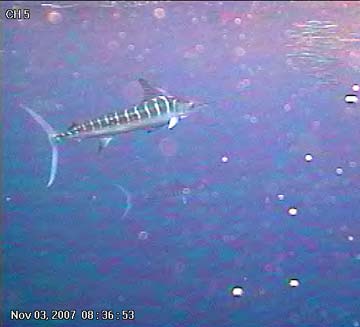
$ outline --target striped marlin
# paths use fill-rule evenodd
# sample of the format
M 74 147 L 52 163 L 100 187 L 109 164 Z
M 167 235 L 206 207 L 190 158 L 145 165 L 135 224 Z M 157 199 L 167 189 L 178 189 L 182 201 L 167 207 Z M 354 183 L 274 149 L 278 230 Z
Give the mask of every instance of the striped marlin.
M 169 129 L 173 129 L 181 119 L 186 117 L 200 107 L 206 105 L 205 103 L 195 103 L 191 101 L 182 100 L 174 96 L 170 95 L 162 89 L 151 86 L 145 79 L 138 79 L 144 93 L 144 97 L 141 103 L 128 109 L 112 112 L 97 118 L 80 123 L 73 123 L 65 132 L 56 132 L 51 125 L 44 120 L 41 116 L 28 107 L 21 105 L 41 126 L 47 134 L 52 150 L 52 157 L 50 174 L 47 187 L 50 187 L 54 182 L 56 176 L 58 161 L 58 144 L 70 139 L 98 138 L 100 140 L 99 145 L 99 151 L 108 146 L 114 135 L 125 133 L 141 129 L 150 130 L 167 125 Z

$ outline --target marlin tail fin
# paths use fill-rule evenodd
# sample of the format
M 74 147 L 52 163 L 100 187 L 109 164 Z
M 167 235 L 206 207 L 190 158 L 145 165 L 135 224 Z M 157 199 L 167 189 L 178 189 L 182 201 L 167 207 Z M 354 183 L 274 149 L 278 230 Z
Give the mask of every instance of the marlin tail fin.
M 40 115 L 36 113 L 31 109 L 22 104 L 20 106 L 28 112 L 34 119 L 43 129 L 47 134 L 50 145 L 51 145 L 52 153 L 51 169 L 47 187 L 50 187 L 53 183 L 55 179 L 57 170 L 58 160 L 58 149 L 55 137 L 56 133 L 55 131 Z

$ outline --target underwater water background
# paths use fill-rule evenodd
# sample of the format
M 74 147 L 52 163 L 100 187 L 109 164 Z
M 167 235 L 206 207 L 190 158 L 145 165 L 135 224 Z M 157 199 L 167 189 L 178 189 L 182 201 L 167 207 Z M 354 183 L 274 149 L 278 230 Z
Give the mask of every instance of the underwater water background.
M 2 112 L 3 179 L 2 210 L 2 326 L 249 326 L 360 327 L 360 103 L 346 103 L 346 95 L 359 95 L 360 71 L 360 2 L 143 2 L 60 2 L 1 2 Z M 162 128 L 149 134 L 143 131 L 120 135 L 99 155 L 96 139 L 61 144 L 58 176 L 51 188 L 46 187 L 50 163 L 50 148 L 45 132 L 20 106 L 26 105 L 41 115 L 58 131 L 63 131 L 74 122 L 89 119 L 139 103 L 142 99 L 142 91 L 137 81 L 141 77 L 175 95 L 206 102 L 213 101 L 211 106 L 182 120 L 173 130 Z M 26 312 L 60 310 L 76 310 L 75 320 L 10 320 L 10 310 Z M 81 310 L 135 311 L 135 320 L 81 320 Z M 31 19 L 9 20 L 4 17 L 5 10 L 14 7 L 30 9 Z M 233 296 L 232 290 L 237 285 L 241 296 Z

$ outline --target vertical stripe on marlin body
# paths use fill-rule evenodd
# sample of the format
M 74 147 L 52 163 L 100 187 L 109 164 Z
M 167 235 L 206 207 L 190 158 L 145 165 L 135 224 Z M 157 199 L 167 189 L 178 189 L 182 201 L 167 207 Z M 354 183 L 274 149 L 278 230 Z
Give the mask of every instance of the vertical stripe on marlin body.
M 54 182 L 56 176 L 58 161 L 58 145 L 69 139 L 99 138 L 99 151 L 107 147 L 114 136 L 118 134 L 126 133 L 141 129 L 145 130 L 149 130 L 167 125 L 169 130 L 174 128 L 180 120 L 202 107 L 208 105 L 205 103 L 196 103 L 192 101 L 180 99 L 159 88 L 152 86 L 149 82 L 144 79 L 138 79 L 144 94 L 143 100 L 137 105 L 126 109 L 115 111 L 105 115 L 80 123 L 73 123 L 67 130 L 60 132 L 56 132 L 53 128 L 45 119 L 28 107 L 22 104 L 20 106 L 28 112 L 47 134 L 52 150 L 52 157 L 50 174 L 47 187 L 50 187 Z

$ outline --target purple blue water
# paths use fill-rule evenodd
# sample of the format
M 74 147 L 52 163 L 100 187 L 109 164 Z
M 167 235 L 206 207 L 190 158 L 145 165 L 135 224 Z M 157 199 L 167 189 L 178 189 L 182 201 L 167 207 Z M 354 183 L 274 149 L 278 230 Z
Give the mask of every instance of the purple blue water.
M 2 326 L 129 326 L 170 327 L 181 326 L 360 327 L 360 106 L 358 102 L 360 77 L 360 2 L 116 2 L 61 2 L 15 1 L 1 3 L 3 193 L 2 197 Z M 141 77 L 177 96 L 213 103 L 209 107 L 184 119 L 172 130 L 161 128 L 149 134 L 143 131 L 120 135 L 99 155 L 96 140 L 69 142 L 60 146 L 59 170 L 53 187 L 46 187 L 51 157 L 50 148 L 45 132 L 20 106 L 27 106 L 42 116 L 57 130 L 62 131 L 73 123 L 132 106 L 142 101 L 142 90 L 136 79 Z M 5 9 L 29 9 L 30 19 L 5 19 Z M 57 314 L 57 320 L 52 319 L 52 310 L 71 310 Z M 44 310 L 49 320 L 36 320 L 45 313 L 35 310 Z

